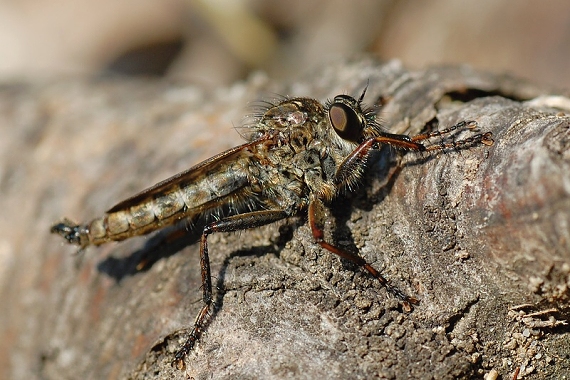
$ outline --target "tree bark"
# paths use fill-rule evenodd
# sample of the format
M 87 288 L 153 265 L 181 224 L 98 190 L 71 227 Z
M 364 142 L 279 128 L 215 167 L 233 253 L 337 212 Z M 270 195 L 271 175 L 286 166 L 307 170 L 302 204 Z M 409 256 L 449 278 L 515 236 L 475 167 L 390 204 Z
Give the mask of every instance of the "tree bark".
M 272 83 L 260 74 L 230 88 L 208 91 L 190 86 L 151 81 L 114 80 L 11 85 L 0 87 L 2 142 L 0 242 L 0 300 L 4 306 L 0 318 L 0 378 L 53 379 L 102 378 L 116 379 L 257 378 L 472 378 L 490 374 L 510 378 L 516 370 L 527 379 L 559 378 L 570 375 L 570 138 L 569 95 L 508 76 L 485 73 L 463 66 L 438 67 L 410 72 L 395 61 L 380 63 L 367 57 L 332 64 L 288 84 Z M 84 222 L 101 214 L 118 201 L 223 150 L 241 143 L 231 124 L 239 124 L 246 105 L 269 92 L 326 99 L 342 92 L 357 96 L 368 86 L 364 102 L 377 107 L 385 128 L 391 132 L 415 134 L 427 128 L 443 129 L 463 120 L 475 120 L 482 132 L 492 131 L 495 144 L 436 154 L 396 154 L 385 148 L 372 157 L 361 187 L 332 202 L 329 233 L 341 246 L 361 254 L 398 287 L 421 302 L 409 313 L 369 275 L 322 249 L 314 241 L 304 217 L 234 234 L 213 234 L 209 239 L 216 307 L 208 327 L 182 372 L 169 365 L 202 304 L 197 233 L 155 251 L 157 238 L 138 238 L 90 249 L 74 259 L 74 250 L 49 233 L 50 225 L 65 215 Z

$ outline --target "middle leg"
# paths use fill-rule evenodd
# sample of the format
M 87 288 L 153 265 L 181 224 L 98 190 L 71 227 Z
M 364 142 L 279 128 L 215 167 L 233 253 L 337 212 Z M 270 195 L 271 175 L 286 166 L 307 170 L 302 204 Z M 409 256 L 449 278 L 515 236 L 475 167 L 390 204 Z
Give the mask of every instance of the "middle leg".
M 284 211 L 278 210 L 265 210 L 231 216 L 212 223 L 205 226 L 200 241 L 200 260 L 202 283 L 203 297 L 202 295 L 203 305 L 195 320 L 193 330 L 189 333 L 185 342 L 176 353 L 172 364 L 179 369 L 184 369 L 185 365 L 184 360 L 188 353 L 192 350 L 205 328 L 207 318 L 209 314 L 213 302 L 212 289 L 212 283 L 207 241 L 207 236 L 215 232 L 229 232 L 262 226 L 285 218 L 288 216 Z

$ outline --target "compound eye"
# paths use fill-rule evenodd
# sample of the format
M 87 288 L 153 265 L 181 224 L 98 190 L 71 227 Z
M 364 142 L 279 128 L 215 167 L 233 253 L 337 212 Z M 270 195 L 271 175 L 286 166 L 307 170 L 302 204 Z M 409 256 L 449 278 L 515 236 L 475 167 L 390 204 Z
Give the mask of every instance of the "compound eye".
M 329 119 L 336 133 L 342 138 L 350 141 L 357 142 L 360 140 L 364 126 L 363 121 L 355 109 L 344 103 L 334 102 L 329 109 Z

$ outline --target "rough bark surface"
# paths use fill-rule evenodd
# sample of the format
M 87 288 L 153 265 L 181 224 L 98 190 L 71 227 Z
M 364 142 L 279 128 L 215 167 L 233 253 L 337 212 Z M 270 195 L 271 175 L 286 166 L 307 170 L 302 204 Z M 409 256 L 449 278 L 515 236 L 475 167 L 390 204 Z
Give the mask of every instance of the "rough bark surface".
M 511 77 L 478 72 L 467 67 L 441 67 L 411 72 L 396 62 L 383 63 L 364 58 L 328 66 L 287 85 L 272 83 L 260 74 L 241 84 L 214 91 L 167 83 L 119 80 L 0 86 L 1 167 L 0 268 L 0 378 L 24 379 L 351 378 L 419 378 L 456 379 L 498 374 L 509 379 L 516 369 L 527 379 L 561 378 L 570 375 L 570 136 L 570 98 Z M 151 253 L 153 238 L 139 238 L 87 250 L 80 263 L 72 255 L 74 250 L 49 233 L 50 225 L 65 215 L 84 222 L 102 213 L 119 200 L 242 141 L 231 127 L 239 123 L 247 103 L 274 93 L 327 99 L 339 93 L 359 94 L 368 83 L 365 103 L 385 105 L 378 111 L 388 131 L 414 134 L 428 127 L 444 128 L 462 120 L 477 120 L 481 131 L 493 131 L 495 144 L 445 154 L 396 156 L 386 149 L 374 156 L 361 187 L 332 203 L 330 233 L 341 246 L 358 251 L 396 285 L 421 301 L 410 314 L 373 279 L 315 244 L 304 217 L 234 234 L 213 234 L 209 240 L 216 293 L 216 309 L 207 330 L 182 372 L 169 366 L 173 356 L 201 305 L 198 245 L 175 246 Z M 136 270 L 142 259 L 147 260 L 143 270 Z

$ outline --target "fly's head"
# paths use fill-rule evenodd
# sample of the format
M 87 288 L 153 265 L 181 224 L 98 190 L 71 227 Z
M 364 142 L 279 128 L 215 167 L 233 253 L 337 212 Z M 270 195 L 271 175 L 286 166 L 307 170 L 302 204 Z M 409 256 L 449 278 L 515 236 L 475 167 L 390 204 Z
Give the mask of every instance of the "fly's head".
M 351 144 L 353 148 L 368 138 L 377 136 L 380 128 L 376 120 L 376 116 L 372 108 L 363 108 L 362 100 L 365 93 L 364 91 L 358 100 L 348 95 L 336 95 L 332 101 L 327 102 L 326 106 L 326 110 L 330 126 L 341 141 Z
M 377 122 L 374 110 L 370 108 L 363 107 L 362 100 L 364 96 L 364 91 L 361 96 L 357 99 L 348 95 L 337 95 L 330 101 L 328 101 L 325 107 L 327 117 L 325 129 L 328 135 L 323 140 L 328 140 L 327 147 L 327 154 L 331 157 L 335 164 L 335 172 L 328 174 L 338 180 L 339 169 L 343 163 L 355 150 L 359 145 L 368 139 L 379 135 L 381 131 L 380 126 Z M 353 169 L 348 173 L 344 173 L 343 176 L 349 176 L 347 184 L 355 184 L 361 176 L 364 170 L 364 161 L 355 160 L 353 163 Z

